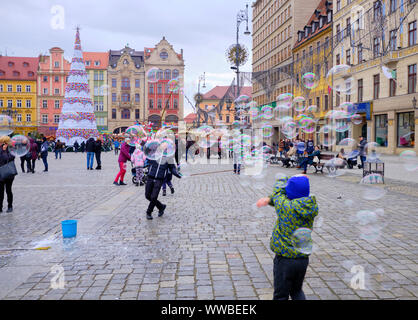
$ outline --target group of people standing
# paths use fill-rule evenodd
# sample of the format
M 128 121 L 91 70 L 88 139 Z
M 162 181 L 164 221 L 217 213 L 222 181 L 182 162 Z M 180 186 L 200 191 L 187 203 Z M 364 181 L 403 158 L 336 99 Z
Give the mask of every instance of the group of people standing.
M 93 170 L 94 160 L 95 157 L 96 159 L 97 165 L 95 169 L 97 170 L 101 170 L 102 169 L 101 164 L 102 141 L 99 139 L 96 140 L 92 137 L 87 140 L 86 144 L 87 160 L 87 170 Z

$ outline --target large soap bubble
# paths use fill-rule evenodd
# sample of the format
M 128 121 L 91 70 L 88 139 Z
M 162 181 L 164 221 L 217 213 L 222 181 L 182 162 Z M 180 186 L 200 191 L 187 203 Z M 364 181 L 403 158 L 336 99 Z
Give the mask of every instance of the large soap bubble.
M 10 153 L 16 157 L 21 157 L 28 153 L 30 148 L 30 144 L 29 140 L 26 136 L 20 135 L 16 135 L 11 138 L 9 149 Z

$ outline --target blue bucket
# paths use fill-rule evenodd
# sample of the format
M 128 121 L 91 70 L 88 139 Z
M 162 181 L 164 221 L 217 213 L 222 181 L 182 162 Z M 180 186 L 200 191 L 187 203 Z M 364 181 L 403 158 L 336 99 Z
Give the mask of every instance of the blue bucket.
M 76 236 L 77 232 L 77 220 L 65 220 L 61 222 L 63 238 L 71 238 Z

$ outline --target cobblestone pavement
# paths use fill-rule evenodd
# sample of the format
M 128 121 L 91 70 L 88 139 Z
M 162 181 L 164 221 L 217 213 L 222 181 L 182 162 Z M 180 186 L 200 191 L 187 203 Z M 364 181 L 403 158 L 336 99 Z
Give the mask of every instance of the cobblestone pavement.
M 174 177 L 175 193 L 160 198 L 167 204 L 166 214 L 159 219 L 154 212 L 154 221 L 145 220 L 146 201 L 144 197 L 144 188 L 132 185 L 130 170 L 126 174 L 128 186 L 113 186 L 112 182 L 117 172 L 116 156 L 111 153 L 102 154 L 104 170 L 87 171 L 85 167 L 85 154 L 69 154 L 58 160 L 49 154 L 50 171 L 44 174 L 39 160 L 36 174 L 19 174 L 14 181 L 14 213 L 0 213 L 0 299 L 272 299 L 272 253 L 269 248 L 269 242 L 275 219 L 273 208 L 254 209 L 257 198 L 270 194 L 276 173 L 292 175 L 301 171 L 272 166 L 264 171 L 264 176 L 256 178 L 224 172 L 196 175 L 179 180 Z M 317 196 L 320 212 L 315 222 L 313 235 L 314 247 L 303 288 L 308 299 L 418 299 L 417 229 L 418 184 L 387 179 L 385 186 L 361 186 L 357 175 L 349 172 L 333 178 L 321 174 L 315 175 L 310 171 L 311 191 Z M 78 220 L 78 235 L 73 242 L 62 241 L 60 221 L 73 218 Z M 233 166 L 226 164 L 192 165 L 193 174 L 229 170 Z M 357 214 L 361 210 L 377 211 L 378 220 L 371 230 Z M 65 284 L 62 289 L 53 289 L 51 285 L 63 267 Z M 50 246 L 50 250 L 32 250 L 40 246 Z

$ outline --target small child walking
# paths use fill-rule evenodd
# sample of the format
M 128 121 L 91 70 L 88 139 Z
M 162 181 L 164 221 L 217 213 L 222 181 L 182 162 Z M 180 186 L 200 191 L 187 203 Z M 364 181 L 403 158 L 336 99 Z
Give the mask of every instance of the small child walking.
M 146 159 L 146 157 L 144 153 L 141 149 L 137 147 L 131 156 L 131 161 L 136 171 L 136 182 L 137 180 L 136 186 L 141 185 L 139 186 L 143 186 L 144 184 L 142 180 L 144 175 L 144 167 Z
M 274 206 L 277 214 L 277 220 L 271 237 L 270 248 L 275 254 L 273 271 L 274 279 L 274 291 L 273 300 L 288 300 L 290 295 L 293 300 L 305 300 L 306 298 L 302 288 L 304 279 L 309 262 L 309 254 L 300 252 L 292 242 L 292 235 L 298 228 L 308 228 L 312 230 L 314 219 L 318 213 L 318 207 L 315 196 L 309 196 L 310 192 L 309 178 L 305 175 L 297 175 L 290 178 L 286 177 L 278 180 L 275 185 L 271 197 L 262 198 L 257 201 L 257 206 L 262 207 L 268 205 Z

